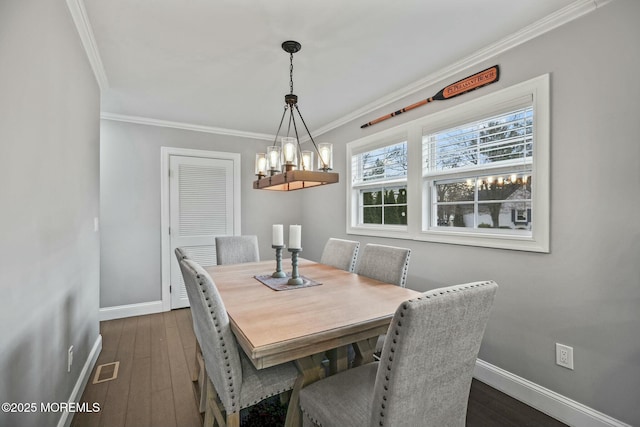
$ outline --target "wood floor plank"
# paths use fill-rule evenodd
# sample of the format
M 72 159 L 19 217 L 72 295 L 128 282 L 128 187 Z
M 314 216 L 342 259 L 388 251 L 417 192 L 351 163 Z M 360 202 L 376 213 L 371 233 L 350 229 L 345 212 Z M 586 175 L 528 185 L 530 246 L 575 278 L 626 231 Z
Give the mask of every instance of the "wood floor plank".
M 162 313 L 157 313 L 150 316 L 151 356 L 151 388 L 152 392 L 160 391 L 172 388 L 168 351 L 166 339 L 166 332 L 164 317 Z
M 172 388 L 166 388 L 162 390 L 152 391 L 151 406 L 151 426 L 175 427 L 183 425 L 176 422 L 176 418 L 174 404 L 173 392 Z
M 171 375 L 166 337 L 165 318 L 162 313 L 149 315 L 150 322 L 151 350 L 151 422 L 153 426 L 161 426 L 172 427 L 177 426 L 176 421 Z
M 151 325 L 149 316 L 139 316 L 136 332 L 135 346 L 134 353 L 134 358 L 143 358 L 151 356 L 151 344 L 150 329 Z
M 115 359 L 120 362 L 119 366 L 118 377 L 114 380 L 108 382 L 108 388 L 102 415 L 100 422 L 100 426 L 105 427 L 123 427 L 125 424 L 131 380 L 133 369 L 133 360 L 135 345 L 135 341 L 138 317 L 125 318 Z
M 129 395 L 125 423 L 126 427 L 152 427 L 151 416 L 151 357 L 141 357 L 137 358 L 133 357 L 132 368 L 131 383 L 129 389 Z
M 179 420 L 181 426 L 190 427 L 190 426 L 199 427 L 202 423 L 197 405 L 192 383 L 180 337 L 178 327 L 168 326 L 165 331 L 166 333 L 170 367 L 175 409 L 176 420 Z
M 467 416 L 467 426 L 472 427 L 479 426 L 486 426 L 489 420 L 491 425 L 497 427 L 566 427 L 566 425 L 555 419 L 550 417 L 543 413 L 479 381 L 474 379 L 472 385 L 469 400 L 469 406 Z
M 180 333 L 180 338 L 182 342 L 183 348 L 195 347 L 196 339 L 193 327 L 192 319 L 190 315 L 190 309 L 181 309 L 176 311 L 175 316 L 177 325 L 179 329 Z
M 175 318 L 183 348 L 188 370 L 189 370 L 190 378 L 193 378 L 193 374 L 196 368 L 195 356 L 196 342 L 196 338 L 194 333 L 192 320 L 190 312 L 190 309 L 175 310 Z
M 166 328 L 177 327 L 176 321 L 175 318 L 175 311 L 178 311 L 176 310 L 171 310 L 173 311 L 164 312 L 162 313 L 164 318 Z
M 98 356 L 94 367 L 89 378 L 88 383 L 80 400 L 89 404 L 98 403 L 101 409 L 105 407 L 107 393 L 109 384 L 105 383 L 92 384 L 94 378 L 97 370 L 98 366 L 116 361 L 117 350 L 124 325 L 124 319 L 117 319 L 100 323 L 100 331 L 102 338 L 102 350 Z M 71 427 L 99 427 L 103 411 L 96 412 L 76 413 L 72 421 Z

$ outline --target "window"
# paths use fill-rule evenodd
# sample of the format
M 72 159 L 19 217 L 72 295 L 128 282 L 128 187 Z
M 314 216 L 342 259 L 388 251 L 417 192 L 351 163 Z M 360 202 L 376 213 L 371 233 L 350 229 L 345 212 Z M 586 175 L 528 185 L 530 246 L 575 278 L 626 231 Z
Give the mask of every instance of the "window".
M 423 175 L 430 194 L 431 204 L 430 227 L 461 227 L 468 231 L 482 229 L 484 233 L 490 230 L 508 230 L 521 233 L 513 230 L 524 230 L 524 235 L 530 235 L 531 229 L 531 183 L 533 152 L 533 109 L 531 105 L 470 123 L 423 136 Z
M 402 138 L 395 138 L 391 141 L 386 141 L 380 146 L 364 146 L 367 150 L 351 155 L 351 189 L 353 201 L 353 226 L 381 230 L 401 231 L 407 228 L 407 140 Z
M 413 121 L 352 142 L 347 145 L 347 157 L 351 162 L 347 203 L 347 233 L 542 252 L 549 251 L 549 77 L 545 75 L 431 114 Z

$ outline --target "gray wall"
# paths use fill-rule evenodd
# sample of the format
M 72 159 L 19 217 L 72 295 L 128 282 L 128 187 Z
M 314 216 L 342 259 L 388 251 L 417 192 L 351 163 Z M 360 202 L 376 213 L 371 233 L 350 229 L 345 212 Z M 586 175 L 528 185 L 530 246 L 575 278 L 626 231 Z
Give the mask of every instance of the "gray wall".
M 640 48 L 640 1 L 618 0 L 581 18 L 474 67 L 479 70 L 497 63 L 502 67 L 500 82 L 456 99 L 430 104 L 364 130 L 358 128 L 364 122 L 429 96 L 438 91 L 442 83 L 323 135 L 322 139 L 334 141 L 336 170 L 345 174 L 345 143 L 356 139 L 545 73 L 551 73 L 551 254 L 543 254 L 360 236 L 345 234 L 345 184 L 305 192 L 302 202 L 305 257 L 319 259 L 324 241 L 330 236 L 409 247 L 413 250 L 407 286 L 420 290 L 484 279 L 494 279 L 501 285 L 480 354 L 481 359 L 632 425 L 640 425 L 638 394 L 640 387 L 640 262 L 640 223 L 637 217 L 640 210 L 640 119 Z M 574 347 L 575 371 L 555 366 L 554 348 L 556 341 Z M 470 70 L 446 80 L 454 81 L 469 74 Z
M 68 400 L 91 349 L 98 337 L 99 257 L 99 233 L 94 232 L 94 219 L 99 213 L 99 90 L 65 2 L 44 0 L 2 0 L 0 7 L 0 402 L 63 402 Z M 0 411 L 0 426 L 49 426 L 57 424 L 61 413 L 44 413 L 12 415 Z M 74 362 L 71 372 L 67 373 L 67 348 L 74 345 Z
M 252 184 L 256 151 L 264 152 L 269 142 L 252 139 L 106 120 L 102 120 L 100 157 L 101 171 L 101 208 L 100 212 L 102 228 L 101 249 L 101 278 L 100 307 L 109 307 L 161 300 L 161 253 L 160 150 L 162 146 L 237 153 L 241 153 L 241 234 L 256 234 L 260 243 L 260 254 L 262 259 L 275 259 L 271 244 L 271 225 L 275 223 L 292 224 L 302 222 L 300 207 L 301 192 L 287 193 L 252 190 Z

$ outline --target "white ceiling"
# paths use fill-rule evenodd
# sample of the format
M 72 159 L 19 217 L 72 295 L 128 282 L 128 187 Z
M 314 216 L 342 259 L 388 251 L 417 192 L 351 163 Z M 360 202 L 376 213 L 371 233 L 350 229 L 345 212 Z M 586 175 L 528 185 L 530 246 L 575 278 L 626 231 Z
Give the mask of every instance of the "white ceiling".
M 283 95 L 289 92 L 289 55 L 279 47 L 283 41 L 292 39 L 302 43 L 302 50 L 294 55 L 294 91 L 299 97 L 299 107 L 312 131 L 337 121 L 344 116 L 470 56 L 480 49 L 498 42 L 574 2 L 570 0 L 325 0 L 321 1 L 299 0 L 83 0 L 108 83 L 103 85 L 102 112 L 272 135 L 276 132 L 284 104 Z

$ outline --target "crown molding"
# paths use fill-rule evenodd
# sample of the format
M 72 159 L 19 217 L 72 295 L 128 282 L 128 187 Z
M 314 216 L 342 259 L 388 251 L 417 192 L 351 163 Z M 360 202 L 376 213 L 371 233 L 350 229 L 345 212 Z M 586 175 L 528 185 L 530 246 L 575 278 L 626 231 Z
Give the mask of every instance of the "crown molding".
M 615 0 L 577 0 L 569 5 L 510 35 L 468 56 L 417 81 L 372 102 L 316 130 L 313 134 L 320 135 L 337 128 L 354 120 L 362 117 L 390 104 L 436 84 L 447 78 L 522 44 L 593 11 Z
M 67 5 L 72 17 L 93 71 L 101 92 L 106 91 L 109 87 L 108 81 L 90 23 L 84 5 L 83 0 L 66 0 Z
M 100 114 L 101 119 L 147 125 L 152 126 L 172 128 L 200 132 L 254 139 L 261 140 L 273 141 L 274 137 L 273 135 L 222 128 L 171 121 L 135 116 L 124 115 L 113 113 L 104 112 Z
M 390 104 L 434 85 L 458 73 L 507 51 L 608 4 L 615 0 L 577 0 L 567 6 L 512 34 L 460 60 L 398 90 L 393 92 L 311 132 L 316 137 L 364 116 Z M 142 117 L 103 112 L 101 119 L 134 123 L 240 137 L 261 140 L 273 141 L 274 135 L 249 132 L 231 129 L 221 128 Z M 69 6 L 81 36 L 100 86 L 101 90 L 107 89 L 108 85 L 102 64 L 83 5 L 83 0 L 66 0 Z M 300 143 L 306 142 L 310 138 L 301 138 Z M 85 36 L 89 41 L 85 44 Z M 76 14 L 81 18 L 76 20 Z M 78 21 L 84 25 L 79 26 Z M 91 48 L 87 48 L 87 43 Z

